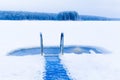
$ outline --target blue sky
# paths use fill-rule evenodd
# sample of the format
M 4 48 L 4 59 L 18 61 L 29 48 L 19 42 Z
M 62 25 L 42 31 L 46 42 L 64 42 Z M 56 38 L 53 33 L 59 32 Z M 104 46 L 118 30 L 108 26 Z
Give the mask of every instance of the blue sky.
M 8 0 L 0 0 L 0 10 L 15 10 L 20 11 L 18 10 L 23 11 L 30 11 L 45 12 L 53 12 L 68 11 L 74 10 L 78 12 L 80 13 L 78 14 L 92 15 L 96 15 L 110 17 L 120 17 L 120 0 L 10 0 L 12 1 Z

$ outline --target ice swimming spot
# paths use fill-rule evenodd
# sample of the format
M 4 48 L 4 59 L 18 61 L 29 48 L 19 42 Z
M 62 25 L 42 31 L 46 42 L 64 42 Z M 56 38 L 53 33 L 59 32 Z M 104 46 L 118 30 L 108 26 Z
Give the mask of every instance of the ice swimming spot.
M 65 34 L 61 33 L 60 44 L 60 46 L 54 46 L 50 47 L 52 46 L 47 47 L 43 45 L 43 37 L 41 33 L 40 36 L 40 46 L 42 47 L 38 47 L 25 49 L 16 50 L 8 54 L 10 57 L 10 55 L 17 56 L 33 55 L 40 54 L 44 57 L 45 61 L 44 64 L 45 62 L 45 70 L 43 78 L 45 80 L 72 80 L 72 79 L 69 73 L 67 68 L 65 68 L 65 67 L 61 62 L 60 56 L 65 55 L 62 53 L 66 53 L 70 54 L 73 53 L 75 54 L 88 53 L 86 54 L 90 53 L 88 54 L 93 53 L 91 54 L 95 53 L 94 54 L 98 53 L 101 54 L 104 52 L 105 52 L 107 51 L 100 48 L 93 46 L 64 46 L 64 35 Z

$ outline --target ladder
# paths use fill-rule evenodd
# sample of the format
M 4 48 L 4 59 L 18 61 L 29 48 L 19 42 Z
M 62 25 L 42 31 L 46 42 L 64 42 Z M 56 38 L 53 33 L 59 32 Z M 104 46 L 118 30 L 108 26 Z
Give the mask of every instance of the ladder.
M 63 56 L 64 50 L 64 33 L 61 33 L 60 40 L 60 54 L 62 54 Z M 41 47 L 40 49 L 40 53 L 43 57 L 44 53 L 44 49 L 43 42 L 43 37 L 41 32 L 40 35 L 40 47 Z

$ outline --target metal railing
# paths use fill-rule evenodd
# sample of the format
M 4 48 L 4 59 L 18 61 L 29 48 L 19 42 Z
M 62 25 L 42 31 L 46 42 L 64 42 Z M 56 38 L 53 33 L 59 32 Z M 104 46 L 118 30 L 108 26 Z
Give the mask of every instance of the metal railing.
M 43 55 L 43 40 L 42 33 L 40 33 L 40 43 L 41 49 L 40 47 L 41 52 L 40 50 L 41 55 Z
M 63 56 L 64 50 L 64 33 L 61 33 L 60 40 L 60 54 L 62 54 Z M 40 48 L 41 46 L 40 50 L 40 54 L 43 56 L 44 55 L 43 48 L 43 37 L 41 32 L 40 34 Z
M 61 33 L 60 42 L 60 52 L 63 56 L 64 50 L 64 33 Z

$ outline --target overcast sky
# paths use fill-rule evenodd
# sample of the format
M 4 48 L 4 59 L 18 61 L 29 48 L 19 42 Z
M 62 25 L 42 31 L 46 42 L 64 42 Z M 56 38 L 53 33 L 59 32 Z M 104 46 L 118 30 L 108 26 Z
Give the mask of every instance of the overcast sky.
M 62 11 L 74 11 L 72 10 L 79 12 L 79 14 L 90 15 L 106 16 L 107 17 L 119 17 L 120 19 L 120 0 L 0 0 L 0 10 L 5 10 L 14 11 L 18 10 L 16 11 L 32 11 L 36 12 L 34 11 L 41 12 L 50 12 L 54 13 Z

